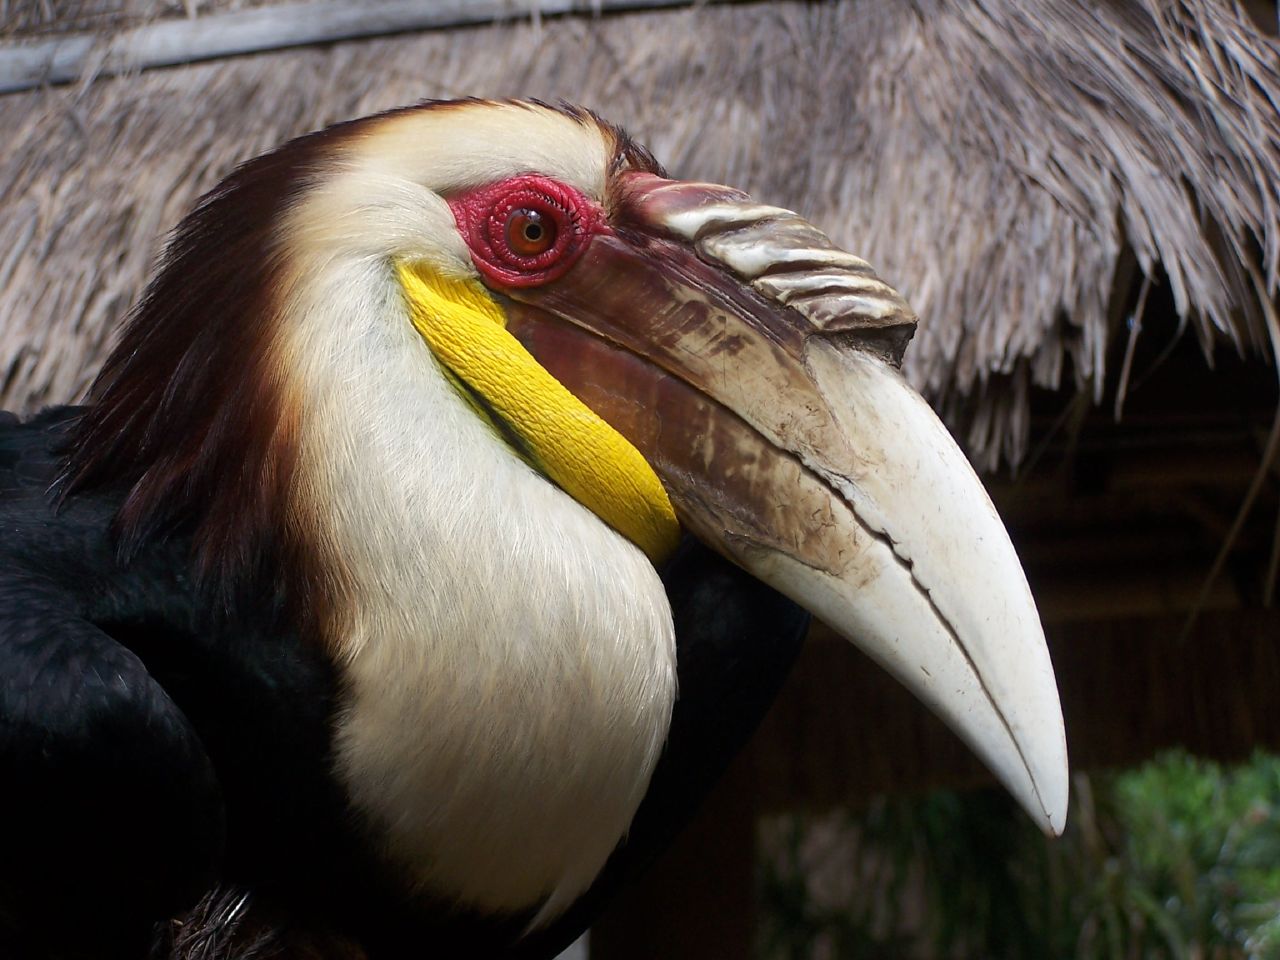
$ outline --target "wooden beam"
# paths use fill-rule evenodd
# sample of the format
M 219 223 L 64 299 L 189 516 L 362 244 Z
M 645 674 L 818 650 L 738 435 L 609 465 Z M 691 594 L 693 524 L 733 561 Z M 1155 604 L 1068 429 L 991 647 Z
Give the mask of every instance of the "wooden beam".
M 113 34 L 76 33 L 47 39 L 0 44 L 0 93 L 81 80 L 87 75 L 97 77 L 270 50 L 420 30 L 475 25 L 489 22 L 571 14 L 587 14 L 694 5 L 694 0 L 381 0 L 371 3 L 354 3 L 349 0 L 314 0 L 215 13 L 186 19 L 163 19 Z

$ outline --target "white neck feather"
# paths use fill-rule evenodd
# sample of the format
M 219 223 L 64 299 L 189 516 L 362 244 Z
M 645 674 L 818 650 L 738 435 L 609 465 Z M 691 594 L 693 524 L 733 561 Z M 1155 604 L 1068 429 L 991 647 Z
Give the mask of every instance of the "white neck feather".
M 299 509 L 315 526 L 321 550 L 342 564 L 351 595 L 341 611 L 345 624 L 336 642 L 348 693 L 336 732 L 336 771 L 356 806 L 385 837 L 385 852 L 424 894 L 451 897 L 482 910 L 527 910 L 549 897 L 538 922 L 552 919 L 589 885 L 629 826 L 667 735 L 676 682 L 672 618 L 661 582 L 641 551 L 520 461 L 456 394 L 407 318 L 402 298 L 387 263 L 371 259 L 307 270 L 289 309 L 284 340 L 292 396 L 301 411 Z

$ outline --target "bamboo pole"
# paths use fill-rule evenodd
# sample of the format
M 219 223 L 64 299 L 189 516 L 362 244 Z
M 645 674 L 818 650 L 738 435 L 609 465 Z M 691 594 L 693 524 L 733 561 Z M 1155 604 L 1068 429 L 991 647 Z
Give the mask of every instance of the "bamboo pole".
M 160 20 L 112 34 L 77 33 L 36 41 L 15 41 L 0 45 L 0 94 L 46 85 L 283 48 L 421 30 L 473 25 L 497 21 L 581 13 L 594 14 L 651 8 L 693 6 L 695 0 L 381 0 L 373 4 L 346 0 L 315 0 L 210 14 L 193 18 Z

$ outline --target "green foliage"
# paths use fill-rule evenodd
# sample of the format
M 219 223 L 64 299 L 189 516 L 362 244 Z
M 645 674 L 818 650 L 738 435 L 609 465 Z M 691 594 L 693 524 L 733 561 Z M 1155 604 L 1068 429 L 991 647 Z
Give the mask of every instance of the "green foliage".
M 1172 752 L 1130 773 L 1075 777 L 1068 832 L 1058 841 L 1046 841 L 1002 793 L 989 791 L 879 801 L 855 816 L 782 818 L 763 828 L 761 956 L 767 960 L 860 960 L 865 957 L 1009 958 L 1078 958 L 1082 960 L 1261 960 L 1280 957 L 1280 758 L 1260 755 L 1248 764 L 1230 768 Z

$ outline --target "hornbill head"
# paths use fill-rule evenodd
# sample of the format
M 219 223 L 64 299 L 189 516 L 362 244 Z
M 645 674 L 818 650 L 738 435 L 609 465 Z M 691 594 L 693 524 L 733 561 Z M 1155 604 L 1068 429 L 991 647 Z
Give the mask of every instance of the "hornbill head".
M 1057 691 L 1035 605 L 1007 534 L 965 456 L 897 368 L 916 319 L 896 292 L 801 218 L 723 186 L 665 179 L 654 159 L 619 130 L 584 111 L 519 101 L 426 104 L 328 129 L 249 163 L 207 198 L 179 231 L 167 261 L 102 377 L 70 470 L 72 490 L 123 473 L 131 484 L 116 521 L 127 548 L 184 516 L 193 522 L 200 570 L 219 583 L 242 578 L 268 546 L 280 560 L 293 609 L 344 670 L 344 700 L 335 735 L 338 776 L 419 886 L 489 910 L 549 903 L 551 915 L 588 886 L 634 816 L 665 738 L 675 691 L 669 612 L 656 573 L 685 530 L 820 617 L 886 668 L 961 735 L 1046 832 L 1061 831 L 1067 806 L 1067 755 Z M 491 810 L 493 795 L 525 789 L 524 804 Z

